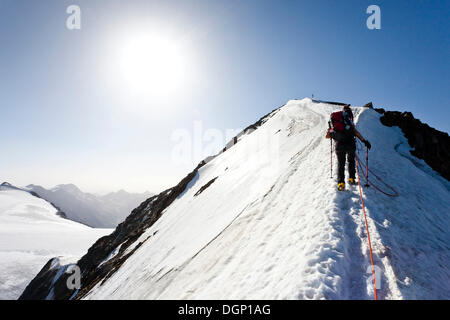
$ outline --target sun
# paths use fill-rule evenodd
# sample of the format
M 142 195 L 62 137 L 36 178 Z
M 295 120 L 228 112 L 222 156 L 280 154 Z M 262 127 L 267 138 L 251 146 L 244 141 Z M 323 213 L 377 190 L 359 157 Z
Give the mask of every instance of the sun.
M 185 80 L 186 61 L 185 61 L 182 48 L 178 42 L 173 39 L 154 34 L 139 34 L 131 37 L 122 45 L 119 61 L 120 74 L 128 86 L 130 91 L 136 94 L 157 97 L 166 97 L 176 92 Z

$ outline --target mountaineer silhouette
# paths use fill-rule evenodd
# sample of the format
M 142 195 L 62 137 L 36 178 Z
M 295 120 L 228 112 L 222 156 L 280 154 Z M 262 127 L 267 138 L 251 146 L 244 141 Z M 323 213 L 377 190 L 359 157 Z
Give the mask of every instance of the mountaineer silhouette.
M 350 104 L 348 104 L 343 106 L 343 110 L 332 113 L 330 117 L 329 126 L 326 136 L 327 139 L 333 139 L 335 142 L 335 150 L 338 162 L 338 174 L 337 176 L 338 190 L 341 191 L 345 190 L 345 163 L 347 157 L 348 164 L 349 184 L 356 184 L 355 173 L 355 161 L 356 141 L 355 137 L 358 137 L 365 145 L 368 149 L 372 148 L 370 142 L 364 139 L 361 134 L 357 130 L 353 121 L 353 114 L 350 108 Z

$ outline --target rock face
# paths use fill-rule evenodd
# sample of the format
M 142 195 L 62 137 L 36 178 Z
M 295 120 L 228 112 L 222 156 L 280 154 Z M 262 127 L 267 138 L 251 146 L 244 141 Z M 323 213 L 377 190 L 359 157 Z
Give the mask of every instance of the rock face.
M 59 263 L 59 258 L 54 258 L 49 260 L 28 286 L 28 295 L 31 296 L 38 295 L 43 292 L 46 292 L 50 294 L 51 290 L 51 286 L 54 279 L 56 278 L 61 267 Z
M 100 238 L 77 263 L 82 275 L 80 290 L 70 289 L 66 285 L 68 278 L 73 275 L 65 272 L 68 266 L 61 266 L 55 262 L 55 258 L 49 261 L 27 287 L 18 300 L 32 300 L 53 299 L 57 300 L 82 299 L 96 284 L 104 282 L 146 241 L 156 233 L 141 241 L 137 242 L 141 235 L 161 217 L 167 207 L 189 187 L 189 183 L 195 178 L 200 168 L 216 156 L 210 156 L 199 163 L 197 167 L 175 186 L 149 198 L 131 212 L 124 222 L 120 223 L 111 235 Z M 219 153 L 224 152 L 238 142 L 241 135 L 248 134 L 261 125 L 280 108 L 277 108 L 250 126 L 246 128 L 228 143 L 226 148 Z M 209 186 L 203 186 L 205 190 Z M 214 183 L 213 179 L 210 184 Z
M 374 103 L 370 102 L 366 104 L 362 107 L 364 108 L 368 108 L 373 109 L 373 104 Z
M 413 114 L 409 112 L 386 111 L 383 109 L 374 109 L 383 115 L 380 119 L 381 123 L 389 127 L 396 126 L 400 127 L 408 141 L 409 145 L 415 149 L 411 151 L 411 154 L 418 158 L 422 159 L 432 168 L 439 173 L 445 178 L 450 181 L 450 138 L 447 133 L 439 131 L 423 123 L 419 120 L 414 118 Z

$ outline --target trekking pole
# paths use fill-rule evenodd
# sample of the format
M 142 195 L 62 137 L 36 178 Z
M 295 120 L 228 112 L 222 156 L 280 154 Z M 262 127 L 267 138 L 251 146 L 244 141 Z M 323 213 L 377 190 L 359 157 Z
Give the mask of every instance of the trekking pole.
M 332 171 L 332 140 L 333 140 L 330 136 L 330 168 L 331 174 L 330 172 L 331 178 L 331 179 L 333 178 Z M 329 120 L 328 124 L 329 126 L 329 130 L 331 130 L 331 124 Z
M 332 138 L 330 138 L 330 163 L 331 175 L 331 179 L 333 178 L 333 174 L 332 165 L 333 161 L 332 160 Z
M 368 163 L 368 149 L 366 146 L 366 182 L 365 187 L 369 187 L 368 169 L 369 164 Z

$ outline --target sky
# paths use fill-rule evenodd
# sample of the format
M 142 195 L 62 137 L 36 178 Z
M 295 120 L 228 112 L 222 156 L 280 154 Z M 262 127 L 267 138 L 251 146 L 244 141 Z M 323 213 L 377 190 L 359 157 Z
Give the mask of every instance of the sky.
M 314 96 L 320 99 L 346 102 L 358 106 L 370 102 L 388 110 L 411 111 L 415 117 L 441 131 L 449 132 L 450 1 L 342 1 L 188 0 L 181 1 L 55 0 L 32 1 L 18 0 L 0 0 L 0 115 L 1 133 L 0 180 L 23 186 L 33 183 L 49 187 L 64 183 L 74 183 L 86 192 L 101 193 L 123 189 L 132 192 L 159 192 L 177 183 L 205 157 L 221 148 L 236 133 L 288 100 Z M 381 30 L 368 30 L 366 22 L 370 15 L 365 10 L 372 4 L 378 5 L 381 12 Z M 71 4 L 80 7 L 80 29 L 68 29 L 67 24 L 75 11 L 66 11 Z

